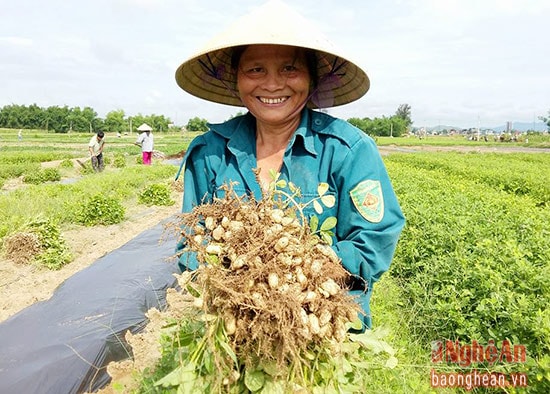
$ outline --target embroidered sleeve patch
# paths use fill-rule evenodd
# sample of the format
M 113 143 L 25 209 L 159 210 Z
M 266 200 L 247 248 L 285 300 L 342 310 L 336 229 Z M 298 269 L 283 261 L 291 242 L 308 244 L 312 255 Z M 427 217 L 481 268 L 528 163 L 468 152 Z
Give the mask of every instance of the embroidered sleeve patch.
M 361 215 L 363 217 L 370 222 L 377 223 L 382 220 L 384 213 L 384 204 L 382 191 L 380 182 L 373 180 L 366 180 L 359 183 L 350 193 L 350 195 L 355 206 Z

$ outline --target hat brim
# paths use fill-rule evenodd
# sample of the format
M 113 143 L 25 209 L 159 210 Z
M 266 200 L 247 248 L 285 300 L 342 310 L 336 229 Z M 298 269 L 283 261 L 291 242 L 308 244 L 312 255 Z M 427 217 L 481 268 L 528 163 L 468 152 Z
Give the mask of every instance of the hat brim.
M 364 95 L 370 89 L 370 82 L 366 72 L 349 59 L 349 56 L 339 54 L 332 43 L 310 23 L 283 3 L 275 1 L 268 3 L 239 19 L 228 28 L 208 43 L 205 48 L 180 65 L 176 71 L 175 76 L 178 85 L 185 91 L 197 97 L 214 102 L 234 106 L 245 107 L 238 96 L 236 84 L 236 74 L 231 68 L 231 58 L 235 47 L 262 44 L 284 45 L 309 49 L 315 52 L 317 60 L 318 89 L 307 104 L 313 108 L 324 108 L 342 105 L 355 101 Z
M 152 127 L 146 124 L 144 124 L 140 125 L 137 129 L 139 131 L 152 131 Z

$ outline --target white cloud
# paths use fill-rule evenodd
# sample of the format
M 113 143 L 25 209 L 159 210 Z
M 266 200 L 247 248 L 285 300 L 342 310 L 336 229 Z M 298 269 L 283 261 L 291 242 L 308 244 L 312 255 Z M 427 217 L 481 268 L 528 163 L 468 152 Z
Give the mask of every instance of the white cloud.
M 0 37 L 0 46 L 26 47 L 29 47 L 33 45 L 33 40 L 29 38 L 23 37 L 9 36 L 7 37 Z

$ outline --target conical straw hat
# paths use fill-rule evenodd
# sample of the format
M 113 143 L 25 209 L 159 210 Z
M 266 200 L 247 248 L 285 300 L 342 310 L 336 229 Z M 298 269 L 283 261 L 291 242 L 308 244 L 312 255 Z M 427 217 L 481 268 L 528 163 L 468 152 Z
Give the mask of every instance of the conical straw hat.
M 272 0 L 238 19 L 225 30 L 214 37 L 199 51 L 179 66 L 176 72 L 176 81 L 181 88 L 190 94 L 209 101 L 240 107 L 244 106 L 236 92 L 236 77 L 231 69 L 231 57 L 234 47 L 258 44 L 271 44 L 286 45 L 307 48 L 315 51 L 317 60 L 318 89 L 310 100 L 309 106 L 315 108 L 325 108 L 347 104 L 360 98 L 368 91 L 370 84 L 367 74 L 346 55 L 342 54 L 315 26 L 281 1 Z
M 145 123 L 144 123 L 138 127 L 137 130 L 140 131 L 152 131 L 152 127 Z

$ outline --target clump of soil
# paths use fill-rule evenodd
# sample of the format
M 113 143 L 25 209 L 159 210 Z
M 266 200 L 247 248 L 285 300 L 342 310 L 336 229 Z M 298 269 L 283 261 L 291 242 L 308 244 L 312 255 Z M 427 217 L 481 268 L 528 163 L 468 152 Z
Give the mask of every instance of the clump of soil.
M 184 157 L 186 152 L 186 150 L 181 150 L 181 151 L 175 154 L 167 155 L 164 157 L 167 159 L 180 159 Z
M 35 233 L 27 232 L 19 232 L 7 237 L 4 242 L 5 256 L 10 260 L 18 264 L 26 264 L 33 260 L 35 256 L 39 254 L 42 250 L 39 237 Z
M 180 177 L 178 180 L 175 180 L 171 182 L 171 188 L 175 191 L 181 193 L 183 193 L 183 183 Z

